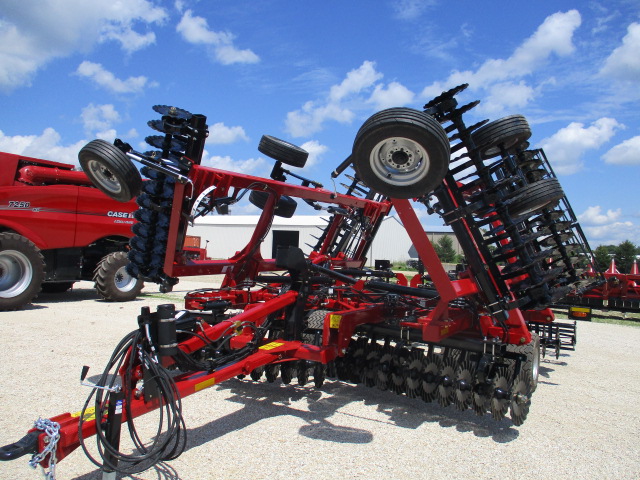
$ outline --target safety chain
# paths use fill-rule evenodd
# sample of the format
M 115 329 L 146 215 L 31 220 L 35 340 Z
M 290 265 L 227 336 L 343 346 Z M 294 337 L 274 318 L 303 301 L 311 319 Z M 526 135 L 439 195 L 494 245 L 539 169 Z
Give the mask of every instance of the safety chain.
M 60 437 L 60 427 L 59 423 L 46 419 L 39 418 L 34 424 L 34 428 L 45 432 L 47 436 L 44 440 L 45 446 L 42 452 L 36 453 L 29 461 L 29 465 L 35 469 L 49 454 L 49 473 L 43 466 L 43 471 L 45 480 L 55 480 L 56 454 L 56 447 Z

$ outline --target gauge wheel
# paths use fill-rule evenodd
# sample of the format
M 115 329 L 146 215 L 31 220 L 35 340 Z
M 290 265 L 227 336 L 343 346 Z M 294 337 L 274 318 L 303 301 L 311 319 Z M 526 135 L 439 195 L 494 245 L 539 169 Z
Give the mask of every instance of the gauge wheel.
M 15 233 L 0 233 L 0 311 L 17 310 L 34 300 L 40 291 L 44 277 L 44 258 L 36 245 L 25 237 Z
M 292 198 L 283 194 L 278 200 L 274 213 L 277 216 L 285 218 L 291 218 L 295 213 L 297 206 L 297 202 Z M 264 209 L 270 194 L 268 192 L 253 190 L 249 196 L 249 200 L 252 204 L 261 209 Z
M 531 130 L 525 117 L 521 115 L 511 115 L 489 123 L 480 128 L 471 135 L 473 142 L 477 147 L 483 159 L 488 159 L 500 155 L 502 150 L 508 151 L 513 148 L 522 146 L 531 135 Z
M 513 197 L 507 201 L 509 213 L 513 216 L 517 216 L 534 213 L 546 207 L 552 207 L 557 205 L 558 201 L 564 197 L 564 193 L 557 178 L 548 178 L 525 186 L 515 192 Z
M 538 334 L 534 333 L 531 333 L 531 342 L 525 345 L 507 345 L 507 351 L 525 355 L 526 360 L 522 365 L 521 370 L 524 374 L 525 379 L 532 392 L 536 390 L 538 382 L 541 352 L 540 340 Z
M 144 285 L 143 281 L 131 275 L 126 268 L 129 261 L 127 257 L 127 253 L 121 251 L 111 253 L 102 258 L 95 269 L 93 279 L 97 292 L 104 300 L 121 302 L 128 301 L 135 299 L 139 294 Z
M 309 153 L 302 148 L 280 139 L 269 135 L 263 135 L 259 143 L 258 150 L 262 153 L 276 160 L 291 166 L 301 168 L 305 165 L 309 155 Z
M 360 179 L 369 187 L 379 193 L 388 197 L 406 199 L 420 197 L 429 193 L 441 183 L 448 169 L 450 154 L 450 145 L 444 129 L 433 117 L 423 112 L 407 108 L 391 108 L 374 114 L 365 122 L 356 134 L 352 155 L 354 167 Z
M 78 155 L 79 161 L 85 173 L 94 185 L 109 197 L 121 202 L 127 202 L 139 194 L 142 186 L 142 180 L 139 172 L 124 152 L 105 140 L 97 139 L 90 142 L 81 149 Z

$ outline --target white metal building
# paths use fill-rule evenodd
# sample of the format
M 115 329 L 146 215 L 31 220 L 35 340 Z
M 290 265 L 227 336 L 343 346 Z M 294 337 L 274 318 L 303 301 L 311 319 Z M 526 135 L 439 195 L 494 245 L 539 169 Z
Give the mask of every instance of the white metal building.
M 194 226 L 189 228 L 187 235 L 199 237 L 201 246 L 207 249 L 207 255 L 212 258 L 229 258 L 244 247 L 249 242 L 259 217 L 258 215 L 210 215 L 196 219 Z M 263 258 L 274 258 L 274 245 L 283 244 L 299 246 L 306 254 L 312 250 L 307 244 L 315 246 L 318 237 L 327 223 L 322 216 L 298 215 L 291 218 L 274 217 L 272 226 L 262 244 L 261 251 Z M 375 260 L 383 259 L 395 262 L 404 262 L 411 258 L 410 251 L 412 244 L 401 222 L 394 216 L 388 216 L 384 220 L 367 255 L 369 264 L 373 265 Z M 453 246 L 457 253 L 461 253 L 459 245 L 450 228 L 445 226 L 427 227 L 428 238 L 434 243 L 443 235 L 450 235 L 453 241 Z

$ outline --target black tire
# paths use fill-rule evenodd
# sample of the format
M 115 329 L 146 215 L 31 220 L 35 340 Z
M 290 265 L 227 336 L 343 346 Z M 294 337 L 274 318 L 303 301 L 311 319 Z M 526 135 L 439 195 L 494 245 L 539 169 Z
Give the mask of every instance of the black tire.
M 324 310 L 313 310 L 307 313 L 305 317 L 305 327 L 303 335 L 302 333 L 302 338 L 304 342 L 312 344 L 315 338 L 318 331 L 322 332 L 324 325 L 324 321 L 327 313 L 329 313 L 329 310 Z M 320 333 L 320 342 L 322 337 Z
M 428 194 L 441 183 L 448 169 L 450 154 L 450 145 L 445 131 L 435 119 L 426 113 L 408 108 L 391 108 L 374 114 L 365 122 L 356 134 L 352 155 L 354 167 L 360 178 L 368 187 L 385 196 L 405 199 L 418 197 Z
M 508 151 L 513 148 L 522 146 L 531 136 L 531 130 L 525 117 L 521 115 L 511 115 L 489 123 L 472 133 L 471 137 L 479 152 L 483 159 L 488 159 L 500 155 L 502 149 Z
M 41 290 L 45 270 L 44 258 L 36 245 L 25 237 L 15 233 L 0 233 L 0 311 L 9 311 L 19 309 L 33 301 Z
M 564 193 L 557 178 L 548 178 L 525 186 L 517 191 L 513 197 L 506 201 L 510 215 L 517 216 L 534 213 L 546 207 L 552 207 L 557 205 L 558 201 L 564 197 Z
M 135 299 L 139 294 L 144 285 L 143 281 L 130 275 L 125 268 L 129 262 L 126 252 L 115 252 L 105 256 L 98 264 L 95 269 L 93 279 L 97 292 L 104 300 L 121 302 L 128 301 Z
M 51 294 L 63 293 L 71 289 L 75 282 L 46 282 L 42 284 L 42 292 L 45 293 L 53 293 Z
M 303 149 L 297 146 L 285 141 L 269 135 L 263 135 L 259 143 L 258 150 L 262 153 L 276 160 L 291 166 L 301 168 L 305 166 L 309 153 Z
M 139 194 L 142 186 L 142 180 L 139 172 L 124 152 L 108 142 L 100 139 L 96 139 L 90 142 L 81 149 L 78 155 L 79 161 L 85 173 L 96 187 L 111 198 L 121 202 L 127 202 Z
M 523 354 L 526 356 L 526 361 L 521 364 L 521 370 L 525 375 L 530 385 L 529 385 L 532 393 L 536 390 L 539 376 L 539 369 L 541 353 L 540 340 L 538 334 L 534 333 L 531 333 L 531 343 L 524 345 L 508 345 L 507 350 L 514 353 Z
M 296 200 L 286 195 L 281 195 L 278 201 L 274 213 L 277 216 L 285 218 L 291 218 L 295 213 L 297 206 Z M 263 210 L 269 197 L 269 193 L 268 192 L 253 190 L 249 196 L 249 200 L 252 204 Z

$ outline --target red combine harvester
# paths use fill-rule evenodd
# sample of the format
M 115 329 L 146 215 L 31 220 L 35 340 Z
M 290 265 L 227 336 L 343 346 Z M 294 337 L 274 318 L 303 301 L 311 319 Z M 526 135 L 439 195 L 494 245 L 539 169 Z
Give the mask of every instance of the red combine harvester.
M 517 115 L 467 126 L 461 116 L 480 102 L 459 106 L 455 96 L 466 84 L 441 94 L 422 109 L 392 108 L 372 115 L 357 132 L 351 153 L 331 175 L 335 178 L 354 167 L 341 194 L 284 168 L 305 166 L 307 152 L 282 140 L 264 135 L 257 149 L 277 161 L 268 179 L 200 166 L 207 131 L 206 118 L 175 107 L 153 107 L 163 117 L 148 124 L 163 134 L 146 138 L 158 151 L 138 153 L 125 143 L 93 140 L 79 152 L 80 162 L 99 188 L 119 183 L 122 201 L 138 194 L 139 211 L 131 245 L 129 272 L 169 291 L 182 275 L 225 274 L 221 286 L 188 293 L 185 310 L 163 304 L 154 312 L 142 307 L 137 329 L 121 341 L 79 415 L 64 414 L 38 422 L 22 441 L 0 448 L 0 459 L 11 459 L 27 453 L 35 454 L 31 461 L 49 468 L 80 446 L 104 472 L 136 472 L 178 456 L 184 447 L 186 432 L 179 399 L 238 376 L 303 385 L 310 381 L 319 389 L 327 377 L 365 385 L 464 410 L 469 408 L 500 421 L 508 412 L 514 425 L 524 423 L 537 382 L 541 344 L 562 343 L 559 338 L 541 338 L 529 329 L 556 323 L 548 306 L 575 290 L 589 287 L 582 274 L 591 251 L 543 151 L 527 149 L 531 131 L 524 117 Z M 227 260 L 194 259 L 183 251 L 188 224 L 203 214 L 223 214 L 246 195 L 262 212 L 250 242 Z M 394 208 L 418 252 L 426 272 L 410 282 L 383 266 L 368 269 L 366 254 L 383 219 Z M 275 215 L 290 217 L 296 212 L 297 199 L 331 215 L 310 255 L 292 247 L 280 249 L 274 259 L 261 258 L 260 247 Z M 445 271 L 413 207 L 420 204 L 452 227 L 463 249 L 467 265 L 453 278 Z M 144 444 L 137 434 L 134 418 L 157 409 L 164 411 L 154 441 Z M 119 453 L 120 427 L 126 421 L 136 453 Z M 99 459 L 90 455 L 85 441 L 95 434 Z M 149 179 L 142 184 L 132 160 L 142 164 L 141 173 Z
M 77 280 L 93 280 L 100 296 L 107 300 L 124 301 L 135 299 L 143 285 L 142 281 L 126 273 L 128 242 L 133 235 L 131 231 L 137 206 L 135 201 L 123 203 L 114 200 L 95 188 L 84 172 L 74 170 L 72 165 L 0 152 L 0 311 L 16 310 L 31 302 L 41 290 L 48 293 L 61 293 L 69 290 Z M 113 191 L 114 186 L 105 185 Z

